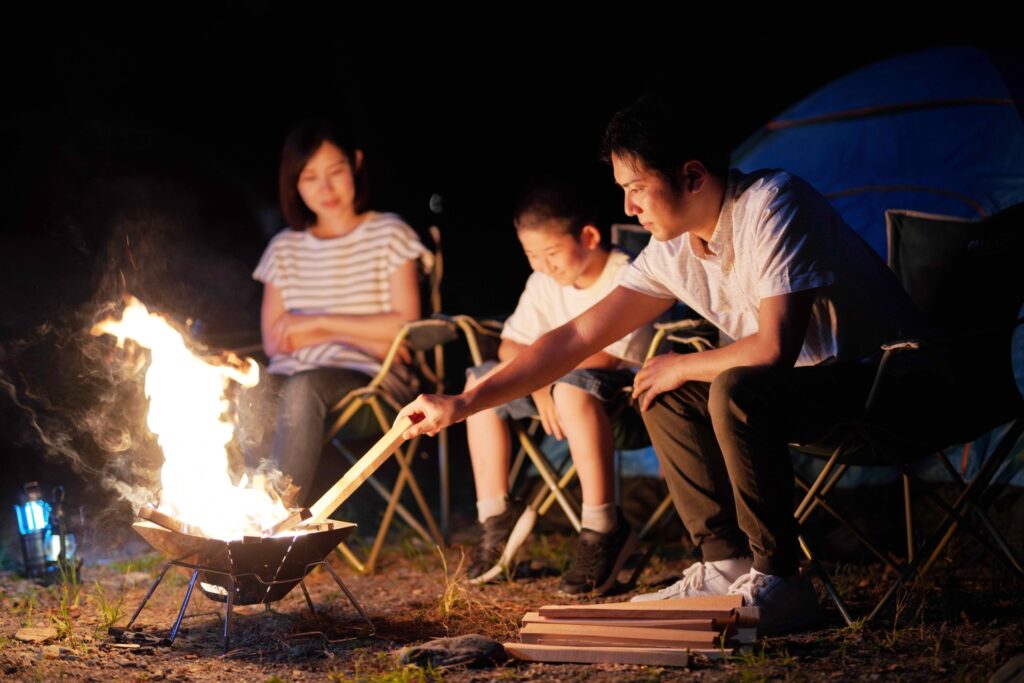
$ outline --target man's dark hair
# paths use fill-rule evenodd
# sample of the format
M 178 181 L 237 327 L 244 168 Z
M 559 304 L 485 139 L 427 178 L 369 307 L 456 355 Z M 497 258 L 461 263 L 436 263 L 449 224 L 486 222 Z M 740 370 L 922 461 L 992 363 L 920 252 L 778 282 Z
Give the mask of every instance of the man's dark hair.
M 687 160 L 699 160 L 711 174 L 721 177 L 725 176 L 729 167 L 729 153 L 727 144 L 716 134 L 708 109 L 696 110 L 701 105 L 686 102 L 678 97 L 662 93 L 649 93 L 614 115 L 608 125 L 604 135 L 602 153 L 604 160 L 610 164 L 612 155 L 641 163 L 667 180 L 673 190 L 678 190 L 678 171 Z

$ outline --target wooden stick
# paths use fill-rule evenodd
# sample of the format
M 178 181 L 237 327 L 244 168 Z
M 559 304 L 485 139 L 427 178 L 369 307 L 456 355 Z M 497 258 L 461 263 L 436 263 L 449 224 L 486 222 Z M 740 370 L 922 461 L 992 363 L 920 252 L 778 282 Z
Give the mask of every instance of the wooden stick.
M 193 535 L 189 525 L 171 516 L 161 512 L 154 508 L 146 506 L 142 506 L 138 511 L 137 516 L 169 530 L 188 535 Z
M 290 515 L 286 518 L 269 529 L 264 529 L 264 535 L 273 536 L 283 531 L 291 529 L 303 522 L 311 517 L 311 513 L 309 509 L 305 508 L 299 508 L 292 511 Z
M 520 630 L 520 639 L 525 643 L 580 645 L 634 646 L 711 649 L 722 639 L 719 633 L 712 631 L 694 631 L 671 629 L 657 629 L 561 624 L 547 624 L 529 623 Z
M 732 624 L 731 620 L 717 620 L 709 618 L 699 619 L 609 619 L 583 618 L 553 618 L 540 616 L 538 612 L 528 612 L 523 616 L 522 624 L 535 623 L 629 627 L 644 628 L 671 628 L 687 630 L 719 631 Z
M 556 663 L 610 663 L 686 667 L 690 662 L 690 654 L 686 651 L 658 648 L 579 647 L 569 647 L 558 645 L 526 644 L 522 643 L 504 643 L 505 651 L 513 658 L 525 661 Z
M 357 490 L 361 484 L 389 458 L 404 440 L 403 433 L 415 423 L 407 416 L 398 420 L 385 435 L 379 440 L 336 482 L 332 488 L 328 491 L 310 507 L 312 515 L 309 524 L 318 524 L 326 521 L 329 515 Z M 283 527 L 279 532 L 290 527 Z
M 599 619 L 644 619 L 651 618 L 674 619 L 701 619 L 705 618 L 726 619 L 732 617 L 735 609 L 742 606 L 742 596 L 738 595 L 716 596 L 672 599 L 660 601 L 613 603 L 582 605 L 552 605 L 544 606 L 539 609 L 539 616 L 559 619 L 570 618 Z

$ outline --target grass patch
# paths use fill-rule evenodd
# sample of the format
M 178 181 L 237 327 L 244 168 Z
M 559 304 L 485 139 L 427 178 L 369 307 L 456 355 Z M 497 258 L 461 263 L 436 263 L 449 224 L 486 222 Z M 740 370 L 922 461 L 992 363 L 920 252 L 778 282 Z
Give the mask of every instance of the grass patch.
M 378 652 L 368 657 L 360 657 L 355 660 L 354 672 L 351 676 L 343 672 L 333 671 L 328 672 L 327 679 L 333 683 L 438 683 L 444 680 L 442 671 L 429 667 L 422 667 L 410 664 L 406 665 L 401 664 L 397 657 L 387 652 Z
M 157 553 L 148 553 L 138 557 L 113 562 L 109 565 L 119 573 L 125 574 L 137 571 L 139 572 L 152 573 L 163 566 L 164 561 L 161 555 Z
M 125 597 L 124 590 L 119 591 L 116 598 L 108 598 L 104 593 L 101 584 L 98 581 L 94 582 L 95 590 L 94 600 L 98 619 L 99 622 L 96 629 L 97 633 L 105 631 L 112 626 L 125 615 L 124 607 Z

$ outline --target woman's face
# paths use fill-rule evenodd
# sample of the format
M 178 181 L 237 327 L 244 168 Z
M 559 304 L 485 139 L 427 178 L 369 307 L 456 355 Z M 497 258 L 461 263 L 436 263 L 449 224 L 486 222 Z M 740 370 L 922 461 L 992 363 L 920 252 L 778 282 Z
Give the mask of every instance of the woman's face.
M 332 143 L 325 141 L 311 157 L 299 174 L 297 189 L 306 206 L 319 218 L 340 213 L 347 214 L 354 212 L 355 194 L 355 169 L 352 162 L 341 149 Z M 362 158 L 361 151 L 357 150 L 355 162 L 357 167 Z

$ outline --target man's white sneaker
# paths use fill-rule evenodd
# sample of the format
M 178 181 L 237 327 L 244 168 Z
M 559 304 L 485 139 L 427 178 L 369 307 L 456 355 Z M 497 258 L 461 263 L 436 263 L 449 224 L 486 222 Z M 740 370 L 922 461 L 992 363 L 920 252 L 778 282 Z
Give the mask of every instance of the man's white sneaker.
M 725 595 L 729 590 L 732 582 L 711 563 L 696 562 L 684 571 L 682 579 L 671 585 L 656 592 L 634 596 L 630 601 L 634 602 L 651 601 L 693 597 Z
M 762 636 L 780 635 L 805 629 L 821 621 L 821 610 L 816 593 L 808 580 L 800 575 L 789 578 L 765 574 L 752 569 L 749 573 L 738 578 L 727 591 L 731 595 L 742 595 L 745 606 L 760 607 L 760 615 L 758 633 Z

